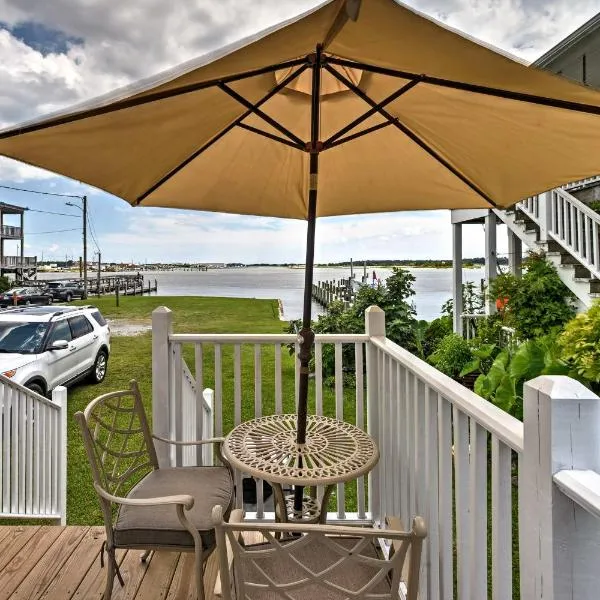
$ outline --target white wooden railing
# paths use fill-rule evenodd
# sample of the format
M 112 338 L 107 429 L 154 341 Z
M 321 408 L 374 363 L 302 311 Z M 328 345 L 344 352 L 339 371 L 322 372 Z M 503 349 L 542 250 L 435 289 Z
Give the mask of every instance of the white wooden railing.
M 440 600 L 494 600 L 568 598 L 591 600 L 600 586 L 600 520 L 595 518 L 600 512 L 600 442 L 600 399 L 578 383 L 564 377 L 543 377 L 526 384 L 524 424 L 385 338 L 385 314 L 375 306 L 366 311 L 365 334 L 317 336 L 315 345 L 314 410 L 358 423 L 377 441 L 381 458 L 376 468 L 355 486 L 339 486 L 328 518 L 334 522 L 373 523 L 382 526 L 387 515 L 397 515 L 407 527 L 416 513 L 423 516 L 429 526 L 421 575 L 421 598 Z M 186 430 L 185 403 L 205 401 L 200 391 L 207 385 L 214 388 L 214 434 L 219 435 L 243 419 L 278 412 L 293 412 L 298 389 L 297 366 L 286 347 L 296 342 L 296 335 L 193 335 L 172 333 L 170 311 L 161 307 L 153 315 L 153 400 L 154 428 L 158 435 L 186 435 L 194 439 L 202 433 L 206 422 Z M 332 346 L 336 382 L 333 389 L 323 383 L 323 358 Z M 344 356 L 348 356 L 348 347 L 352 349 L 356 385 L 344 390 Z M 257 511 L 246 515 L 250 519 L 273 519 L 262 498 L 262 485 L 257 486 Z M 184 460 L 159 448 L 159 461 Z M 520 587 L 512 576 L 520 563 Z M 574 595 L 563 594 L 566 579 Z M 194 395 L 185 380 L 194 380 Z M 560 569 L 573 568 L 567 576 L 556 570 Z M 575 556 L 583 566 L 572 567 Z M 583 513 L 596 521 L 583 520 Z M 237 474 L 238 491 L 242 474 Z
M 54 389 L 51 401 L 0 375 L 0 518 L 38 518 L 58 520 L 62 525 L 66 525 L 66 471 L 67 429 L 66 425 L 67 397 L 66 388 L 61 387 Z
M 540 241 L 554 240 L 575 257 L 586 268 L 591 272 L 594 277 L 600 278 L 600 215 L 563 189 L 558 188 L 549 192 L 528 198 L 518 204 L 519 208 L 533 221 L 540 227 Z

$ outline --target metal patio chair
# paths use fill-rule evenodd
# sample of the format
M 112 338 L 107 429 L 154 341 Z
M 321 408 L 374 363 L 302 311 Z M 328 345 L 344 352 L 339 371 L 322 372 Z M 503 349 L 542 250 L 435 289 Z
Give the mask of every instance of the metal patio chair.
M 143 549 L 142 562 L 154 550 L 186 551 L 195 553 L 195 573 L 198 599 L 204 599 L 203 574 L 205 562 L 215 547 L 215 535 L 211 514 L 212 506 L 219 505 L 227 518 L 233 504 L 234 490 L 231 468 L 221 457 L 220 448 L 221 439 L 210 439 L 193 442 L 180 442 L 167 440 L 151 434 L 137 383 L 131 380 L 130 389 L 105 394 L 95 399 L 81 412 L 74 414 L 81 430 L 93 477 L 94 487 L 99 497 L 107 536 L 100 556 L 103 564 L 105 549 L 108 555 L 107 581 L 103 599 L 110 600 L 115 575 L 124 584 L 115 555 L 116 549 Z M 224 466 L 211 466 L 159 468 L 154 439 L 173 444 L 214 444 Z
M 215 587 L 215 596 L 227 600 L 345 600 L 349 598 L 360 600 L 374 599 L 381 600 L 417 600 L 422 544 L 427 532 L 422 518 L 415 517 L 411 531 L 321 525 L 244 523 L 234 511 L 229 523 L 224 522 L 222 509 L 217 505 L 213 510 L 213 522 L 216 532 L 220 576 Z M 386 559 L 377 543 L 382 537 L 389 541 L 389 555 Z M 250 536 L 265 539 L 262 543 L 245 543 Z

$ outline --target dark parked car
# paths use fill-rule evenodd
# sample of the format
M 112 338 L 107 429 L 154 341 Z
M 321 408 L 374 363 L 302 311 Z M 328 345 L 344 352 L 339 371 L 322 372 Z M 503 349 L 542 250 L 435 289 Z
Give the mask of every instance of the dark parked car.
M 44 292 L 52 296 L 53 300 L 58 301 L 65 301 L 69 302 L 76 298 L 83 298 L 84 294 L 83 286 L 77 282 L 49 282 Z
M 17 305 L 29 305 L 38 304 L 47 305 L 52 303 L 53 299 L 51 294 L 47 293 L 39 288 L 14 288 L 0 294 L 0 307 L 4 308 L 15 304 L 15 298 Z

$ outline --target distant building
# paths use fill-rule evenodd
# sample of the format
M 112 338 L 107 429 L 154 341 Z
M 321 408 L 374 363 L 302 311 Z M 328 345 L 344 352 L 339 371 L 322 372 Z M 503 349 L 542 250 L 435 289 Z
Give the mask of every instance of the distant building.
M 28 257 L 24 256 L 24 215 L 26 208 L 1 202 L 0 203 L 0 275 L 4 275 L 13 274 L 15 279 L 20 281 L 28 279 L 34 278 L 37 272 L 37 257 Z M 6 254 L 5 245 L 6 241 L 18 242 L 18 252 L 13 255 Z M 19 225 L 9 225 L 4 222 L 7 215 L 19 215 Z

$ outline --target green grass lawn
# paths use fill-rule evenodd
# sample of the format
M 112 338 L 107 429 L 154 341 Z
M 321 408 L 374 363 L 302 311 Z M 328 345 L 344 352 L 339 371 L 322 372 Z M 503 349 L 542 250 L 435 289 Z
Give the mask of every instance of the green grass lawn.
M 102 519 L 97 499 L 91 484 L 91 475 L 78 428 L 73 416 L 76 411 L 81 410 L 95 397 L 105 392 L 126 388 L 131 378 L 138 381 L 147 411 L 151 417 L 152 382 L 151 377 L 151 331 L 139 336 L 112 336 L 108 373 L 105 380 L 101 385 L 80 384 L 68 390 L 68 488 L 67 519 L 69 524 L 102 524 Z M 138 297 L 121 297 L 118 308 L 113 297 L 90 298 L 86 303 L 98 306 L 106 318 L 141 323 L 150 323 L 152 311 L 159 306 L 166 306 L 173 311 L 173 327 L 175 333 L 283 333 L 287 324 L 279 319 L 277 302 L 270 300 L 200 297 Z M 254 345 L 243 345 L 242 350 L 241 384 L 242 396 L 242 420 L 253 418 L 255 414 Z M 223 386 L 223 425 L 225 433 L 232 428 L 234 420 L 233 397 L 233 347 L 228 345 L 223 347 L 222 360 Z M 273 346 L 262 350 L 261 361 L 262 382 L 261 387 L 263 414 L 275 413 L 274 354 Z M 282 354 L 282 374 L 283 408 L 285 412 L 294 412 L 294 359 L 285 348 Z M 204 352 L 204 387 L 214 387 L 214 349 L 209 345 Z M 355 415 L 354 389 L 349 387 L 344 392 L 344 417 L 353 423 Z M 335 416 L 335 398 L 333 389 L 325 387 L 323 402 L 325 415 Z M 194 346 L 189 344 L 183 348 L 183 356 L 192 371 L 194 364 Z M 355 486 L 349 485 L 346 492 L 351 507 L 355 504 Z M 314 410 L 314 389 L 310 389 L 310 410 Z

